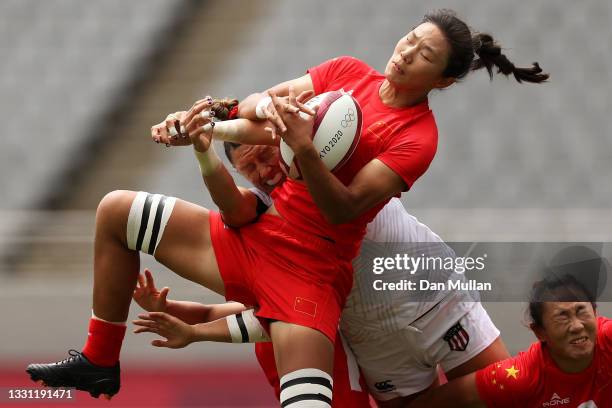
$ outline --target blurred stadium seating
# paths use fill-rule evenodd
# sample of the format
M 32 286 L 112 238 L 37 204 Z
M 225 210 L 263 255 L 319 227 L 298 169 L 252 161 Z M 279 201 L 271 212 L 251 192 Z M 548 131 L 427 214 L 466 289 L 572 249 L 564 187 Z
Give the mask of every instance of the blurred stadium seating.
M 18 365 L 33 357 L 57 358 L 69 347 L 80 348 L 88 312 L 91 283 L 91 246 L 96 204 L 108 190 L 121 188 L 160 192 L 211 206 L 189 149 L 166 149 L 149 141 L 149 127 L 172 111 L 186 108 L 204 94 L 241 97 L 284 80 L 302 75 L 306 68 L 338 55 L 354 55 L 382 70 L 397 40 L 432 7 L 455 8 L 474 29 L 491 32 L 518 66 L 537 61 L 551 74 L 550 84 L 522 86 L 498 76 L 492 83 L 483 71 L 466 78 L 464 82 L 431 96 L 430 103 L 438 121 L 440 138 L 438 154 L 427 174 L 402 199 L 406 207 L 447 240 L 544 241 L 612 241 L 612 143 L 610 54 L 612 3 L 535 0 L 522 6 L 502 0 L 402 1 L 311 0 L 205 1 L 171 0 L 92 1 L 68 0 L 1 0 L 0 5 L 0 108 L 4 116 L 0 157 L 0 309 L 20 311 L 3 318 L 0 361 Z M 229 361 L 253 368 L 249 347 L 197 345 L 178 352 L 152 350 L 146 338 L 129 336 L 124 355 L 128 361 L 196 362 L 204 366 Z M 221 300 L 173 276 L 147 257 L 142 263 L 153 267 L 161 282 L 174 288 L 171 295 L 209 302 Z M 529 333 L 520 327 L 520 305 L 505 305 L 516 312 L 498 324 L 515 336 L 506 341 L 514 352 L 531 341 Z M 492 305 L 493 317 L 503 315 L 501 305 Z M 41 344 L 41 329 L 50 338 Z

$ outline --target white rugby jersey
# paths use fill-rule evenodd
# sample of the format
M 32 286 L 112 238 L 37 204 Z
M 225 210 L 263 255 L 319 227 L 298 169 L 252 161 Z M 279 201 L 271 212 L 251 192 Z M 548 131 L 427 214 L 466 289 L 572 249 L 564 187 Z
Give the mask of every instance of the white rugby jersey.
M 416 251 L 410 256 L 418 256 L 424 253 L 428 256 L 455 257 L 453 250 L 444 244 L 442 239 L 429 228 L 407 212 L 398 198 L 392 198 L 368 225 L 360 254 L 352 263 L 355 271 L 353 288 L 348 298 L 342 314 L 340 325 L 342 331 L 349 341 L 397 331 L 413 322 L 444 298 L 449 297 L 449 292 L 434 292 L 427 298 L 404 291 L 374 291 L 371 284 L 374 279 L 393 281 L 411 278 L 408 271 L 397 271 L 391 274 L 373 275 L 371 257 L 381 255 L 376 251 L 384 244 L 385 251 L 397 249 L 397 253 L 405 253 L 407 248 Z M 272 205 L 266 193 L 257 189 L 251 189 L 265 204 Z M 420 243 L 413 247 L 407 247 L 404 243 Z M 456 312 L 461 313 L 460 306 Z
M 367 231 L 362 245 L 360 254 L 353 262 L 355 271 L 353 288 L 347 300 L 341 319 L 340 328 L 349 341 L 364 341 L 373 337 L 396 332 L 409 325 L 416 320 L 444 298 L 455 298 L 449 291 L 413 292 L 402 290 L 375 291 L 373 287 L 373 281 L 379 279 L 385 282 L 395 282 L 416 277 L 406 270 L 387 272 L 377 275 L 372 272 L 372 257 L 397 253 L 417 257 L 424 255 L 431 257 L 454 257 L 455 253 L 438 235 L 407 212 L 398 198 L 392 198 L 367 227 Z M 422 272 L 421 277 L 434 280 L 444 280 L 446 276 L 432 276 L 439 272 Z M 415 245 L 404 245 L 409 242 Z M 462 313 L 459 306 L 457 312 Z

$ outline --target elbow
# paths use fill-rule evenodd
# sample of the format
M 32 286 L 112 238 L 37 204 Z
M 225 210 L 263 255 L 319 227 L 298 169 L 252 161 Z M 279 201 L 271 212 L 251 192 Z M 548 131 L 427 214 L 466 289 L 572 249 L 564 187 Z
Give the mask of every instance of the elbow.
M 326 221 L 332 225 L 339 225 L 347 223 L 353 220 L 357 216 L 351 211 L 343 211 L 345 210 L 330 214 L 323 214 Z
M 347 197 L 347 199 L 338 202 L 329 209 L 329 211 L 323 211 L 323 214 L 326 221 L 333 225 L 338 225 L 348 223 L 352 221 L 360 215 L 364 211 L 358 204 L 358 200 L 352 197 Z
M 224 224 L 232 228 L 239 228 L 249 223 L 248 221 L 240 220 L 235 220 L 223 218 Z
M 243 102 L 244 103 L 239 103 L 237 113 L 238 118 L 248 118 L 248 107 L 244 105 L 246 104 Z
M 339 215 L 326 215 L 325 218 L 328 223 L 332 225 L 339 225 L 348 222 L 348 220 L 344 216 L 337 214 Z
M 261 97 L 259 93 L 254 93 L 245 98 L 243 101 L 238 104 L 238 111 L 237 113 L 239 118 L 254 120 L 258 119 L 255 114 L 255 107 L 257 103 Z

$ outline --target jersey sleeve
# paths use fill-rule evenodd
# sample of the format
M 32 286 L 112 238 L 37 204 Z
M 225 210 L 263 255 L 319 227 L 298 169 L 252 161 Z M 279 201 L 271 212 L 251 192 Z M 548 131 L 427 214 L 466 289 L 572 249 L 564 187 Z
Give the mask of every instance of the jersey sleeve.
M 498 362 L 492 364 L 487 367 L 476 372 L 476 385 L 480 398 L 488 407 L 505 408 L 525 406 L 526 402 L 522 396 L 529 396 L 533 389 L 533 379 L 538 379 L 537 364 L 531 364 L 531 349 L 527 352 L 521 352 L 517 356 Z
M 257 201 L 256 213 L 258 218 L 269 209 L 272 205 L 272 200 L 270 196 L 265 192 L 257 188 L 250 188 L 249 191 L 253 193 L 256 197 Z
M 381 161 L 401 177 L 409 190 L 419 177 L 425 173 L 434 158 L 437 148 L 437 129 L 433 115 L 429 113 L 410 126 L 400 134 L 392 138 L 388 146 L 375 158 Z
M 310 75 L 313 83 L 314 90 L 316 95 L 329 91 L 338 90 L 336 85 L 340 83 L 347 77 L 355 75 L 360 75 L 367 67 L 364 63 L 354 57 L 346 56 L 343 56 L 331 59 L 307 70 Z
M 604 317 L 598 317 L 598 340 L 602 343 L 602 347 L 606 350 L 612 352 L 612 320 Z

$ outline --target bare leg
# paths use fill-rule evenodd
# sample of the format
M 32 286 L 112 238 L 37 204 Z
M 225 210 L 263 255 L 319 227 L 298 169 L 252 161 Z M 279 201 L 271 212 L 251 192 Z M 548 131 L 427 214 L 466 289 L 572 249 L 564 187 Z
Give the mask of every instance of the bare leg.
M 270 332 L 273 344 L 278 375 L 281 380 L 281 403 L 296 398 L 294 394 L 305 394 L 301 396 L 311 402 L 313 407 L 330 407 L 332 403 L 311 400 L 313 394 L 329 395 L 331 401 L 331 383 L 328 388 L 317 382 L 312 382 L 309 377 L 315 376 L 324 381 L 325 379 L 318 373 L 325 372 L 330 380 L 333 374 L 333 365 L 334 347 L 331 341 L 322 333 L 313 329 L 298 325 L 277 321 L 270 324 Z M 299 378 L 285 383 L 285 385 L 304 380 L 304 384 L 290 386 L 283 390 L 283 380 L 302 371 L 308 371 L 308 373 L 299 375 Z M 308 392 L 303 389 L 296 391 L 299 386 L 308 388 Z
M 508 358 L 509 354 L 500 336 L 494 342 L 476 356 L 464 363 L 447 372 L 446 375 L 449 381 L 474 372 L 489 365 L 490 364 Z M 387 401 L 377 401 L 377 405 L 381 408 L 397 408 L 406 406 L 412 401 L 428 390 L 423 391 L 409 396 L 402 397 Z M 429 389 L 438 385 L 435 382 Z
M 94 255 L 94 278 L 93 307 L 95 315 L 102 319 L 113 322 L 126 321 L 133 292 L 135 287 L 139 270 L 139 253 L 127 247 L 126 229 L 129 212 L 136 193 L 131 191 L 114 191 L 103 198 L 97 210 Z M 156 251 L 155 258 L 181 276 L 207 287 L 220 294 L 224 294 L 224 287 L 211 243 L 209 225 L 209 210 L 177 199 L 172 213 Z
M 90 320 L 88 336 L 82 353 L 71 350 L 68 358 L 56 363 L 46 364 L 30 364 L 26 370 L 33 381 L 41 381 L 53 387 L 71 387 L 88 392 L 94 397 L 105 396 L 109 399 L 120 390 L 120 374 L 119 355 L 126 327 L 118 323 L 126 321 L 139 270 L 139 253 L 128 248 L 140 247 L 146 242 L 144 249 L 154 251 L 156 259 L 186 278 L 223 294 L 224 287 L 211 243 L 208 210 L 186 202 L 174 199 L 161 201 L 160 197 L 148 196 L 134 207 L 132 219 L 144 223 L 138 227 L 130 221 L 130 243 L 128 247 L 128 222 L 134 199 L 138 193 L 127 191 L 116 191 L 105 195 L 97 210 L 94 255 L 94 276 L 93 307 L 96 318 Z

